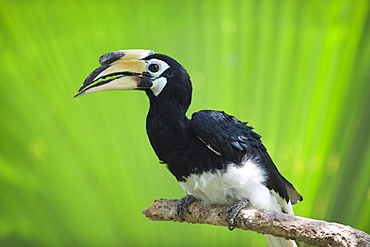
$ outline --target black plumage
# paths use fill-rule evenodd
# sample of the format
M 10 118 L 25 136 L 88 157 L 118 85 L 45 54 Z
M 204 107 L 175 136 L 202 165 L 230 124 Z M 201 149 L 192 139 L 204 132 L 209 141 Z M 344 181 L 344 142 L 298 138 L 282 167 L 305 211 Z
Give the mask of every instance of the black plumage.
M 285 200 L 289 199 L 286 186 L 290 186 L 278 171 L 261 140 L 261 136 L 252 131 L 252 127 L 248 126 L 234 117 L 220 111 L 205 110 L 194 113 L 190 121 L 185 115 L 191 102 L 192 88 L 190 78 L 185 69 L 180 64 L 170 57 L 160 54 L 154 54 L 145 59 L 157 58 L 167 62 L 171 68 L 161 75 L 169 79 L 166 86 L 159 96 L 154 96 L 150 89 L 145 89 L 150 100 L 150 109 L 147 118 L 147 133 L 152 146 L 160 160 L 167 164 L 169 169 L 178 181 L 182 181 L 192 174 L 208 171 L 224 169 L 230 161 L 235 162 L 238 166 L 247 158 L 254 158 L 259 160 L 261 165 L 271 175 L 266 185 L 269 189 L 273 189 L 281 195 Z M 218 155 L 203 145 L 207 144 L 222 155 Z
M 204 143 L 209 145 L 222 156 L 231 161 L 237 165 L 242 165 L 245 159 L 257 159 L 260 161 L 260 165 L 267 171 L 270 178 L 267 182 L 266 186 L 271 190 L 275 190 L 277 192 L 287 201 L 289 200 L 289 196 L 286 187 L 293 185 L 284 183 L 286 180 L 278 171 L 272 160 L 268 154 L 267 150 L 260 140 L 261 136 L 252 131 L 253 127 L 245 125 L 248 124 L 240 121 L 234 117 L 220 111 L 203 110 L 193 114 L 190 127 L 194 132 Z M 303 200 L 300 198 L 296 200 Z

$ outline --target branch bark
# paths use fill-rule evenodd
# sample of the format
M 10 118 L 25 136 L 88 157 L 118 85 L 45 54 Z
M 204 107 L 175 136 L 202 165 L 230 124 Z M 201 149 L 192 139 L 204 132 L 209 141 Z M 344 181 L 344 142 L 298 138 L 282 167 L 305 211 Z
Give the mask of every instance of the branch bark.
M 363 246 L 370 247 L 370 235 L 361 231 L 345 225 L 295 216 L 261 209 L 249 208 L 243 208 L 236 218 L 236 227 L 245 230 L 249 230 L 264 234 L 270 234 L 275 236 L 298 241 L 319 246 Z M 226 206 L 216 205 L 207 205 L 197 202 L 193 202 L 188 208 L 192 214 L 184 213 L 185 222 L 190 223 L 208 224 L 218 226 L 223 226 L 227 227 L 227 214 L 217 215 Z M 153 205 L 143 211 L 148 219 L 154 221 L 167 221 L 182 222 L 177 213 L 177 208 L 178 200 L 156 199 Z

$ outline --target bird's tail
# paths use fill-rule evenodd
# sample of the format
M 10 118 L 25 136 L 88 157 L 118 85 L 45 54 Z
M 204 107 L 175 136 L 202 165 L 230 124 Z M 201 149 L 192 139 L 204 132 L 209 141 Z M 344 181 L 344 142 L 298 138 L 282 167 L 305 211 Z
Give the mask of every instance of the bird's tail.
M 294 240 L 289 240 L 282 238 L 277 237 L 270 235 L 264 235 L 265 238 L 268 245 L 268 247 L 295 247 L 297 246 Z

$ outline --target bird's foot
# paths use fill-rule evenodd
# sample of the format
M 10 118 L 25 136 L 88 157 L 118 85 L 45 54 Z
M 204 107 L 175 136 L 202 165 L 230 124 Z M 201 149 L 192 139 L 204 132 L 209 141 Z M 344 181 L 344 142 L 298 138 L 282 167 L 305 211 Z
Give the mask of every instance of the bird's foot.
M 196 199 L 194 196 L 190 195 L 187 195 L 183 197 L 179 200 L 177 207 L 177 213 L 181 220 L 184 221 L 183 214 L 184 211 L 189 214 L 193 214 L 188 210 L 188 206 L 193 202 L 197 200 Z
M 235 219 L 238 214 L 240 211 L 242 209 L 248 205 L 250 204 L 249 200 L 245 199 L 247 200 L 242 200 L 236 203 L 221 210 L 218 214 L 219 215 L 220 215 L 225 212 L 230 212 L 227 222 L 228 226 L 228 228 L 230 231 L 234 229 L 236 225 L 235 224 Z

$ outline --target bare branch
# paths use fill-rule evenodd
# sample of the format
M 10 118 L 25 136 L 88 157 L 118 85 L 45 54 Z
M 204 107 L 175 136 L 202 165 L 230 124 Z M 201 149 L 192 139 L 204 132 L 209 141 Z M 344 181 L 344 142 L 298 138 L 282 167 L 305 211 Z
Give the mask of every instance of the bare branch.
M 236 219 L 236 227 L 245 230 L 249 230 L 264 234 L 270 234 L 275 236 L 321 246 L 363 246 L 370 247 L 370 236 L 366 233 L 348 226 L 344 225 L 290 215 L 282 213 L 252 208 L 244 208 L 239 214 Z M 207 224 L 219 226 L 227 226 L 227 214 L 217 215 L 224 206 L 216 205 L 207 205 L 197 202 L 190 204 L 189 209 L 193 214 L 184 214 L 185 222 L 192 223 Z M 177 208 L 178 200 L 157 199 L 149 208 L 143 211 L 147 218 L 153 221 L 169 221 L 182 222 L 177 214 Z

